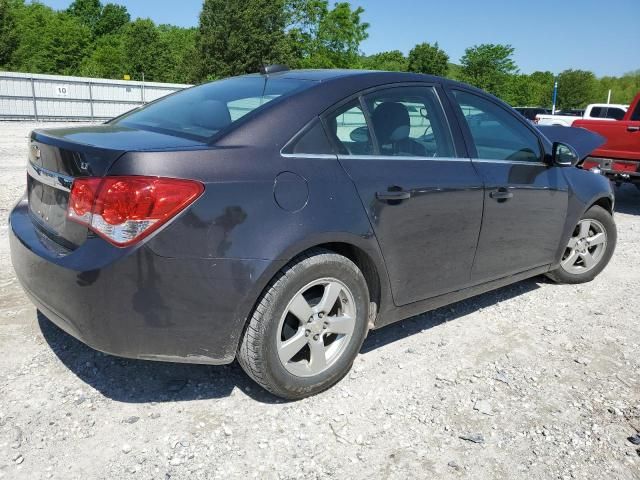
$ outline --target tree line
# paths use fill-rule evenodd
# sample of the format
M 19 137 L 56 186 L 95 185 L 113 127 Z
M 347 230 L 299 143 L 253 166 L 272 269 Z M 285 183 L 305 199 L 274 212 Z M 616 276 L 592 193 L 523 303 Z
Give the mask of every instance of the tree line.
M 510 45 L 482 44 L 469 47 L 456 65 L 437 43 L 419 43 L 406 55 L 396 50 L 364 56 L 359 46 L 368 36 L 369 24 L 362 20 L 364 9 L 342 1 L 331 5 L 325 0 L 204 0 L 198 27 L 186 28 L 163 24 L 157 25 L 149 19 L 132 19 L 125 6 L 93 0 L 76 0 L 65 10 L 55 10 L 37 2 L 27 3 L 23 0 L 0 0 L 0 68 L 15 71 L 121 79 L 127 73 L 132 79 L 165 82 L 193 83 L 256 71 L 264 64 L 282 63 L 294 68 L 357 68 L 425 73 L 448 77 L 474 85 L 496 95 L 511 104 L 550 107 L 554 81 L 558 80 L 558 108 L 579 108 L 593 102 L 605 102 L 610 88 L 614 103 L 628 103 L 640 89 L 640 69 L 617 78 L 612 76 L 597 78 L 592 72 L 581 70 L 565 70 L 556 76 L 547 70 L 521 74 L 514 60 L 514 49 Z

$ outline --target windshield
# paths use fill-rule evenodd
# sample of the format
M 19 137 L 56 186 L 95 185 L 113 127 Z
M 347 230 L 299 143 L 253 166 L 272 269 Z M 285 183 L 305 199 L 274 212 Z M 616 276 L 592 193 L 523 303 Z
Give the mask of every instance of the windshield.
M 242 117 L 279 97 L 310 87 L 314 82 L 306 80 L 283 78 L 270 78 L 263 76 L 248 76 L 226 79 L 193 87 L 159 100 L 116 119 L 113 124 L 149 130 L 199 140 L 207 140 Z

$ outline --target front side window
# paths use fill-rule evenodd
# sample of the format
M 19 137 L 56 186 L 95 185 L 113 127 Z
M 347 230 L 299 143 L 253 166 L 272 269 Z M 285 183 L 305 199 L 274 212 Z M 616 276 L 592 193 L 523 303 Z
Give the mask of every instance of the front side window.
M 453 90 L 454 97 L 468 126 L 476 148 L 478 158 L 483 159 L 513 161 L 541 161 L 542 157 L 538 138 L 535 134 L 513 115 L 505 109 L 494 103 L 477 95 L 462 90 Z
M 372 93 L 363 98 L 371 115 L 371 122 L 380 155 L 387 156 L 435 157 L 451 157 L 455 156 L 451 135 L 440 104 L 433 88 L 429 87 L 398 87 Z
M 159 100 L 122 116 L 111 122 L 116 125 L 154 131 L 171 135 L 205 141 L 249 113 L 262 107 L 278 97 L 285 96 L 312 86 L 315 82 L 306 80 L 282 78 L 269 78 L 265 76 L 246 76 L 226 79 L 193 87 Z

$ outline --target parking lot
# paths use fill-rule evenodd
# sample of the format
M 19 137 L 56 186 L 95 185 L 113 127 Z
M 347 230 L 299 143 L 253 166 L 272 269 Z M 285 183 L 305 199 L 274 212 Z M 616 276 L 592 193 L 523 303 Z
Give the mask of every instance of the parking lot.
M 24 190 L 28 133 L 36 124 L 0 122 L 0 479 L 139 478 L 143 479 L 220 478 L 294 478 L 557 479 L 640 479 L 640 448 L 626 439 L 640 430 L 640 191 L 628 185 L 617 190 L 616 222 L 619 230 L 618 249 L 606 270 L 589 285 L 558 286 L 543 278 L 534 278 L 370 333 L 351 373 L 334 388 L 318 396 L 296 402 L 284 402 L 259 389 L 236 364 L 222 367 L 160 363 L 120 359 L 94 351 L 66 334 L 38 314 L 21 289 L 12 270 L 7 239 L 9 210 Z

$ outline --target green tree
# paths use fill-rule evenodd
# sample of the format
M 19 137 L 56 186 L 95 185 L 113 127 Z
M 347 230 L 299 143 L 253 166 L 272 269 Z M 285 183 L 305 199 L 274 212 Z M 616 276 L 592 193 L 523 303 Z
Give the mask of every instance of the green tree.
M 640 70 L 633 72 L 629 72 L 619 77 L 606 76 L 597 80 L 596 96 L 597 102 L 604 102 L 608 97 L 609 90 L 611 90 L 611 103 L 630 104 L 637 93 L 640 92 Z
M 196 41 L 197 33 L 197 29 L 193 28 L 182 28 L 170 25 L 160 25 L 158 29 L 164 53 L 159 59 L 161 72 L 160 77 L 161 81 L 176 83 L 187 83 L 196 82 L 198 74 L 194 60 L 197 56 Z
M 123 50 L 125 73 L 130 75 L 132 79 L 141 80 L 144 74 L 145 79 L 151 81 L 158 81 L 162 79 L 163 72 L 160 60 L 165 54 L 164 46 L 159 32 L 153 21 L 149 19 L 137 19 L 131 23 L 123 30 L 123 42 L 122 46 Z
M 501 99 L 513 106 L 527 106 L 531 105 L 532 83 L 529 75 L 515 74 L 507 77 L 503 86 L 501 94 Z
M 421 73 L 442 76 L 446 76 L 449 68 L 448 66 L 449 56 L 439 47 L 437 42 L 433 45 L 425 42 L 417 45 L 410 51 L 408 58 L 408 67 L 411 72 Z
M 91 42 L 91 33 L 88 27 L 79 22 L 76 18 L 64 12 L 56 12 L 50 8 L 38 3 L 34 3 L 22 8 L 17 17 L 16 30 L 19 40 L 18 45 L 11 57 L 10 67 L 16 70 L 38 73 L 53 73 L 71 75 L 78 73 L 79 66 Z
M 447 77 L 453 79 L 453 80 L 462 81 L 461 79 L 462 75 L 461 70 L 462 72 L 462 68 L 460 65 L 453 63 L 448 63 L 448 70 Z
M 104 6 L 101 12 L 100 16 L 95 25 L 94 33 L 98 36 L 112 34 L 118 32 L 130 22 L 130 16 L 125 6 L 109 3 Z
M 557 104 L 560 109 L 582 108 L 593 101 L 596 95 L 596 88 L 597 88 L 595 75 L 589 71 L 568 69 L 562 72 L 558 75 L 558 93 Z
M 514 50 L 510 45 L 490 44 L 481 44 L 466 49 L 465 53 L 461 59 L 461 79 L 466 82 L 477 87 L 499 96 L 504 92 L 504 87 L 509 75 L 517 73 L 517 67 L 512 57 Z
M 69 14 L 76 18 L 93 32 L 94 32 L 102 13 L 102 5 L 100 0 L 74 0 L 70 5 L 67 11 Z
M 233 0 L 205 0 L 201 14 L 197 42 L 197 47 L 201 63 L 199 74 L 200 78 L 218 78 L 258 71 L 263 64 L 286 63 L 290 60 L 290 47 L 285 31 L 287 16 L 284 0 L 247 0 L 240 2 Z
M 531 88 L 532 91 L 531 96 L 530 105 L 535 106 L 540 106 L 548 108 L 552 106 L 553 87 L 555 79 L 553 73 L 546 71 L 536 71 L 529 75 Z
M 507 102 L 514 106 L 534 106 L 549 107 L 551 106 L 554 77 L 551 72 L 541 72 L 537 71 L 529 75 L 519 74 L 509 75 L 506 80 L 501 93 L 501 98 Z
M 361 58 L 361 67 L 365 69 L 389 71 L 408 71 L 408 60 L 401 51 L 395 50 L 393 51 L 381 52 L 373 55 Z
M 358 7 L 353 10 L 348 2 L 335 3 L 334 8 L 329 10 L 320 20 L 317 39 L 320 47 L 316 53 L 320 58 L 328 59 L 332 67 L 341 68 L 352 68 L 357 62 L 360 43 L 368 37 L 367 30 L 370 24 L 361 22 L 361 17 L 364 12 L 364 8 Z
M 336 3 L 330 10 L 327 0 L 289 0 L 287 7 L 289 24 L 287 29 L 293 54 L 296 60 L 292 66 L 303 68 L 353 68 L 359 64 L 360 55 L 359 48 L 361 42 L 367 38 L 369 25 L 361 19 L 364 9 L 358 7 L 353 9 L 349 3 L 345 2 Z
M 118 34 L 113 35 L 104 35 L 98 38 L 93 46 L 89 55 L 83 59 L 80 69 L 80 75 L 89 77 L 121 79 L 126 72 L 123 42 L 123 36 Z
M 17 49 L 19 38 L 16 28 L 17 18 L 16 20 L 17 9 L 24 6 L 23 0 L 0 0 L 0 67 L 6 67 L 9 63 L 13 53 Z

